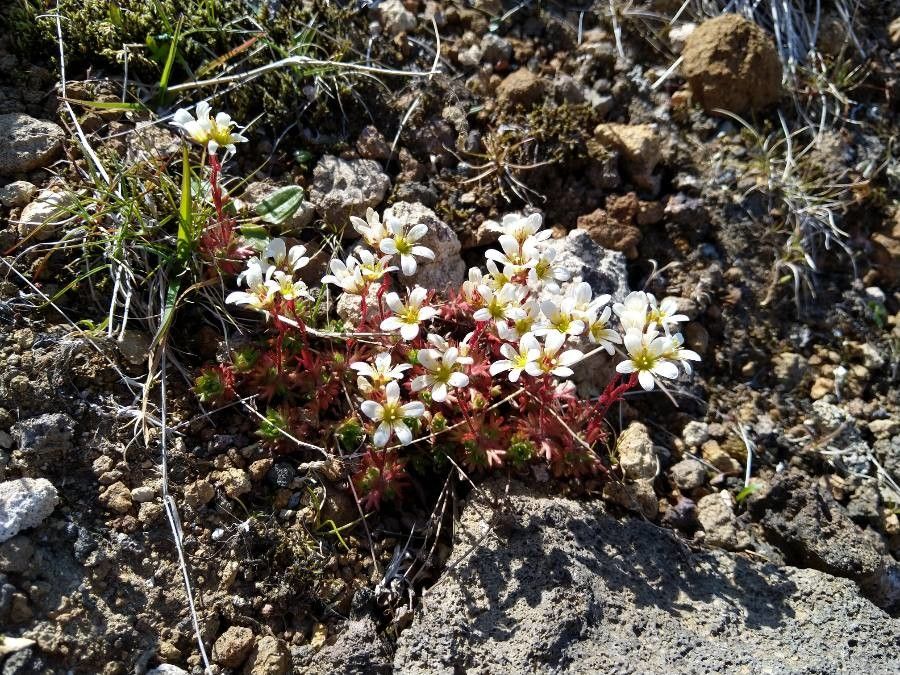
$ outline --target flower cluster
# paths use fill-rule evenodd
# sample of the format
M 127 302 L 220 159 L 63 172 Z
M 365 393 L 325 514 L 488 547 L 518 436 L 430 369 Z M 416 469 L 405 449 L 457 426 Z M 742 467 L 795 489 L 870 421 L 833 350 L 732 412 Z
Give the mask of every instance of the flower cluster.
M 238 285 L 245 284 L 247 291 L 235 291 L 226 296 L 226 303 L 249 306 L 251 308 L 270 313 L 282 302 L 292 303 L 304 298 L 311 299 L 311 295 L 305 282 L 296 278 L 296 273 L 310 262 L 304 245 L 296 245 L 288 249 L 284 240 L 277 238 L 269 241 L 262 255 L 248 259 L 246 269 L 237 276 Z
M 404 222 L 389 209 L 380 216 L 369 208 L 365 218 L 350 219 L 361 239 L 346 256 L 332 260 L 321 284 L 337 287 L 350 303 L 361 305 L 360 319 L 345 334 L 346 357 L 336 357 L 333 347 L 311 347 L 308 333 L 288 342 L 279 338 L 277 355 L 258 360 L 254 377 L 270 400 L 306 400 L 315 406 L 301 414 L 304 433 L 330 416 L 333 432 L 349 450 L 363 452 L 362 468 L 354 483 L 385 495 L 405 480 L 405 468 L 415 453 L 424 451 L 431 461 L 454 456 L 471 469 L 485 469 L 503 464 L 521 469 L 529 462 L 545 460 L 556 475 L 592 474 L 604 467 L 593 446 L 607 438 L 603 418 L 610 405 L 637 384 L 647 391 L 687 372 L 700 355 L 686 348 L 678 325 L 687 320 L 673 298 L 660 302 L 650 293 L 635 291 L 618 301 L 571 276 L 540 216 L 512 214 L 486 225 L 498 233 L 497 247 L 485 252 L 484 267 L 472 267 L 458 289 L 444 297 L 408 279 L 436 255 L 427 245 L 428 226 Z M 275 238 L 260 257 L 251 259 L 237 281 L 247 288 L 228 295 L 228 301 L 276 315 L 290 302 L 315 295 L 295 274 L 308 262 L 302 245 L 287 249 L 284 241 Z M 597 400 L 580 398 L 571 379 L 577 370 L 591 368 L 589 359 L 602 352 L 615 362 L 616 375 Z M 309 305 L 288 305 L 299 326 L 309 317 L 302 314 Z M 290 426 L 291 412 L 286 408 L 269 416 Z M 283 322 L 274 322 L 279 331 L 288 330 Z

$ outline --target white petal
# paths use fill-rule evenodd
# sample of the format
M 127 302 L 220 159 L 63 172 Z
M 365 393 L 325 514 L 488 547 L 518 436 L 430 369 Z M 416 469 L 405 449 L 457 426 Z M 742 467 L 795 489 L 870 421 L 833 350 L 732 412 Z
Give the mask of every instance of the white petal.
M 436 350 L 430 349 L 423 349 L 418 351 L 417 358 L 422 366 L 431 371 L 436 371 L 440 366 L 439 360 L 440 354 Z
M 469 383 L 469 378 L 466 374 L 459 372 L 454 372 L 449 375 L 448 382 L 451 386 L 458 388 L 466 387 Z
M 380 325 L 380 329 L 384 331 L 394 331 L 400 329 L 406 326 L 400 319 L 395 316 L 385 318 Z
M 412 290 L 409 295 L 409 304 L 415 306 L 421 306 L 424 302 L 427 296 L 427 289 L 417 285 Z
M 428 227 L 425 225 L 420 223 L 413 226 L 409 231 L 406 236 L 407 240 L 414 242 L 420 239 L 428 233 Z
M 383 406 L 375 401 L 366 400 L 361 405 L 361 410 L 366 416 L 375 421 L 377 421 L 381 419 L 383 415 Z
M 506 359 L 502 359 L 504 360 L 499 360 L 491 364 L 489 368 L 489 373 L 493 376 L 512 368 L 512 361 Z
M 425 411 L 425 407 L 423 403 L 419 401 L 413 401 L 403 405 L 400 409 L 405 418 L 414 418 L 421 417 Z
M 379 243 L 379 248 L 382 252 L 387 254 L 392 255 L 397 253 L 397 248 L 394 239 L 387 239 L 382 239 Z
M 392 431 L 391 425 L 386 422 L 382 422 L 378 427 L 373 437 L 373 444 L 377 447 L 384 447 L 389 441 Z
M 655 364 L 652 370 L 653 373 L 669 379 L 674 379 L 678 377 L 678 370 L 677 365 L 669 361 L 660 361 Z
M 417 324 L 402 324 L 400 331 L 401 337 L 406 340 L 409 341 L 413 340 L 418 334 L 419 328 Z
M 448 391 L 446 384 L 442 382 L 437 382 L 432 389 L 432 399 L 437 402 L 442 402 L 446 400 Z
M 417 264 L 416 260 L 412 255 L 406 254 L 401 254 L 401 270 L 405 276 L 411 276 L 415 274 L 417 270 Z
M 429 260 L 434 260 L 435 254 L 431 249 L 426 247 L 417 245 L 412 248 L 411 251 L 412 254 Z
M 639 372 L 638 375 L 639 382 L 644 390 L 649 391 L 654 388 L 654 380 L 650 372 L 645 370 Z
M 393 424 L 393 429 L 396 434 L 398 439 L 402 445 L 408 445 L 412 440 L 412 433 L 408 426 L 403 421 L 398 421 Z
M 395 313 L 399 313 L 403 311 L 404 306 L 397 293 L 395 292 L 389 292 L 385 297 L 385 302 L 391 310 Z
M 616 365 L 616 372 L 623 374 L 628 374 L 632 373 L 636 370 L 634 362 L 630 360 L 625 360 Z
M 390 381 L 385 388 L 385 395 L 386 401 L 390 404 L 396 404 L 400 398 L 400 387 L 396 381 Z
M 411 383 L 411 387 L 413 392 L 417 392 L 422 390 L 429 386 L 433 381 L 433 377 L 426 375 L 421 375 L 414 378 Z

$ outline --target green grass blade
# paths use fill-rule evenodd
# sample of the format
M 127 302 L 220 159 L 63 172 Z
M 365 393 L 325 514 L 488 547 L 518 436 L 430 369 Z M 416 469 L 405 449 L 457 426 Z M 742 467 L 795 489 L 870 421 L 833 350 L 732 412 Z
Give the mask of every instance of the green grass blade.
M 177 242 L 176 257 L 183 262 L 187 260 L 193 243 L 193 238 L 191 178 L 189 147 L 186 143 L 183 147 L 181 191 L 179 209 L 179 220 Z
M 176 26 L 167 57 L 159 82 L 159 97 L 161 101 L 165 98 L 167 91 L 176 55 L 184 17 L 180 17 Z

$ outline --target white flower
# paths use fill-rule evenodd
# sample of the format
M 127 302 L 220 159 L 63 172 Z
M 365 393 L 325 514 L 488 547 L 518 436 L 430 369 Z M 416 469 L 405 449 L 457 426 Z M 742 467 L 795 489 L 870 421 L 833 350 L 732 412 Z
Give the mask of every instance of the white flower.
M 235 144 L 248 140 L 243 134 L 233 131 L 236 125 L 229 115 L 223 112 L 218 113 L 214 118 L 210 118 L 211 106 L 205 101 L 201 101 L 196 106 L 196 119 L 187 109 L 178 109 L 173 116 L 172 124 L 184 131 L 189 138 L 200 145 L 205 147 L 210 154 L 215 155 L 220 147 L 226 147 L 226 154 L 232 154 L 236 151 Z
M 478 266 L 469 268 L 466 280 L 462 282 L 460 294 L 465 301 L 470 304 L 477 304 L 481 302 L 481 298 L 477 291 L 478 287 L 484 283 L 484 276 Z
M 262 256 L 262 261 L 286 272 L 293 273 L 300 269 L 308 264 L 310 258 L 305 255 L 307 249 L 302 245 L 297 245 L 293 246 L 288 250 L 284 240 L 280 238 L 275 238 L 268 242 Z
M 664 298 L 658 307 L 655 295 L 647 294 L 650 307 L 647 318 L 649 322 L 653 322 L 668 332 L 669 326 L 689 320 L 686 315 L 677 313 L 678 307 L 677 299 L 670 297 Z
M 415 224 L 407 231 L 399 219 L 391 218 L 389 222 L 390 236 L 383 239 L 379 242 L 379 247 L 382 252 L 390 255 L 399 254 L 401 270 L 405 276 L 410 276 L 416 273 L 417 267 L 416 256 L 433 261 L 435 254 L 431 249 L 415 243 L 428 233 L 428 227 L 423 224 Z
M 479 286 L 478 291 L 483 301 L 483 306 L 473 314 L 474 320 L 479 322 L 492 320 L 499 325 L 507 320 L 516 320 L 524 316 L 524 310 L 516 303 L 516 287 L 512 284 L 505 284 L 498 293 L 485 285 Z
M 359 249 L 357 252 L 361 263 L 360 268 L 362 275 L 366 281 L 372 282 L 381 279 L 385 274 L 399 269 L 395 266 L 389 265 L 392 256 L 385 256 L 377 257 L 371 252 L 365 249 Z
M 331 274 L 323 276 L 321 280 L 323 284 L 332 284 L 341 288 L 344 292 L 355 295 L 360 295 L 364 292 L 367 282 L 363 276 L 361 267 L 359 261 L 350 254 L 345 262 L 335 258 L 330 261 Z
M 408 418 L 416 418 L 422 416 L 425 411 L 424 404 L 417 401 L 400 405 L 400 388 L 396 381 L 390 381 L 385 388 L 385 397 L 382 403 L 372 400 L 366 400 L 361 405 L 361 411 L 378 425 L 373 436 L 373 444 L 377 447 L 385 447 L 392 435 L 396 435 L 401 444 L 406 445 L 412 441 L 412 433 L 404 420 Z
M 530 242 L 520 244 L 513 236 L 504 234 L 499 237 L 498 242 L 503 250 L 490 249 L 485 254 L 486 259 L 495 261 L 511 269 L 513 276 L 536 263 L 538 252 L 536 247 Z
M 536 300 L 529 300 L 521 305 L 523 312 L 522 316 L 514 320 L 511 324 L 501 323 L 497 323 L 497 329 L 498 335 L 503 341 L 515 342 L 519 341 L 521 337 L 527 333 L 534 331 L 540 317 L 540 306 Z
M 693 371 L 690 361 L 701 361 L 701 357 L 695 351 L 683 348 L 684 338 L 680 332 L 666 337 L 666 344 L 661 357 L 672 361 L 681 363 L 684 370 L 687 375 L 691 375 Z
M 534 288 L 541 287 L 552 293 L 558 293 L 560 289 L 559 282 L 567 281 L 570 277 L 570 273 L 554 262 L 558 249 L 547 247 L 540 251 L 528 273 L 528 285 Z
M 571 349 L 558 353 L 565 342 L 566 336 L 561 333 L 553 331 L 545 335 L 540 361 L 529 366 L 526 370 L 529 374 L 536 375 L 542 372 L 551 374 L 560 377 L 568 377 L 574 374 L 570 366 L 581 360 L 584 355 L 579 350 Z
M 307 298 L 311 298 L 306 284 L 301 280 L 296 281 L 289 275 L 279 270 L 274 272 L 274 278 L 270 279 L 265 282 L 266 286 L 271 290 L 272 294 L 280 294 L 283 299 L 289 301 L 296 300 L 302 297 Z
M 412 340 L 419 334 L 419 324 L 432 318 L 438 313 L 434 307 L 423 306 L 427 295 L 427 290 L 417 285 L 409 294 L 407 302 L 403 303 L 396 292 L 388 293 L 385 297 L 385 302 L 395 315 L 382 320 L 380 330 L 389 331 L 399 330 L 403 339 Z
M 229 304 L 246 305 L 256 309 L 264 310 L 270 306 L 274 297 L 275 290 L 271 287 L 270 280 L 275 268 L 270 267 L 264 270 L 257 262 L 251 261 L 246 270 L 239 275 L 238 282 L 245 282 L 249 291 L 234 291 L 227 296 L 225 302 Z
M 382 222 L 378 214 L 370 207 L 366 210 L 366 221 L 356 216 L 350 216 L 350 220 L 353 227 L 362 237 L 366 244 L 372 248 L 378 250 L 380 245 L 381 241 L 390 235 L 388 228 Z
M 541 373 L 540 368 L 537 363 L 541 356 L 541 346 L 532 333 L 525 333 L 519 341 L 518 351 L 512 344 L 506 343 L 500 346 L 500 352 L 505 358 L 492 363 L 489 370 L 493 377 L 502 372 L 509 371 L 508 380 L 514 383 L 518 381 L 523 371 L 533 375 Z
M 512 281 L 512 278 L 515 274 L 515 270 L 511 266 L 507 265 L 501 270 L 497 265 L 495 261 L 488 259 L 486 263 L 488 274 L 484 278 L 484 284 L 494 290 L 499 290 Z
M 410 369 L 412 365 L 407 363 L 392 365 L 392 357 L 389 351 L 377 354 L 372 365 L 366 362 L 355 362 L 350 364 L 350 368 L 358 372 L 357 384 L 362 391 L 367 393 L 381 388 L 390 382 L 402 379 L 406 370 Z
M 649 299 L 647 294 L 641 291 L 635 291 L 628 294 L 622 303 L 614 303 L 613 310 L 619 318 L 624 333 L 633 331 L 642 333 L 647 325 L 647 316 L 649 305 Z
M 470 356 L 471 348 L 470 342 L 475 332 L 469 332 L 464 337 L 462 341 L 460 342 L 458 347 L 459 351 L 459 355 L 457 359 L 457 362 L 464 365 L 472 365 L 474 362 L 474 358 Z
M 550 230 L 541 231 L 542 217 L 538 212 L 525 216 L 515 213 L 504 215 L 499 224 L 495 221 L 489 220 L 484 222 L 486 229 L 511 236 L 520 244 L 524 244 L 526 240 L 532 237 L 539 242 L 552 236 Z
M 546 300 L 541 303 L 541 310 L 545 318 L 546 324 L 535 330 L 535 334 L 548 334 L 552 332 L 557 332 L 565 336 L 571 335 L 576 336 L 582 334 L 586 327 L 584 321 L 575 317 L 574 310 L 576 300 L 571 297 L 565 297 L 558 304 L 552 300 Z
M 613 355 L 615 351 L 614 344 L 621 344 L 622 338 L 618 332 L 608 327 L 612 309 L 608 306 L 597 316 L 598 308 L 593 306 L 586 315 L 585 319 L 588 327 L 588 337 L 591 342 L 597 344 L 607 351 L 608 355 Z
M 627 331 L 624 337 L 624 345 L 630 358 L 617 364 L 616 368 L 617 372 L 624 374 L 638 373 L 638 379 L 643 389 L 648 391 L 654 388 L 655 376 L 673 379 L 678 378 L 678 367 L 673 363 L 666 360 L 663 355 L 672 346 L 665 337 L 659 337 L 658 331 L 652 329 L 645 332 Z
M 418 351 L 418 361 L 427 372 L 414 378 L 411 384 L 413 392 L 417 392 L 428 387 L 432 387 L 431 394 L 433 401 L 442 402 L 446 400 L 448 393 L 448 387 L 460 388 L 468 385 L 469 379 L 467 375 L 459 371 L 459 350 L 455 347 L 448 346 L 443 352 L 438 349 L 423 349 Z M 440 336 L 429 336 L 429 338 Z

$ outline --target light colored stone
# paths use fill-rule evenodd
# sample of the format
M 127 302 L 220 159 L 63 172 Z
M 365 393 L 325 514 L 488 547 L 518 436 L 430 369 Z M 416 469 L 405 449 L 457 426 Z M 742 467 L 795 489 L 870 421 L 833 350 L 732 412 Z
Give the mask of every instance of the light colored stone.
M 682 431 L 682 438 L 688 447 L 696 448 L 699 447 L 709 439 L 709 426 L 706 422 L 692 421 L 686 424 Z
M 250 655 L 244 668 L 244 675 L 284 675 L 291 671 L 291 653 L 286 643 L 270 635 L 259 638 Z
M 217 664 L 229 668 L 239 668 L 247 658 L 253 646 L 254 635 L 250 628 L 235 626 L 231 626 L 215 641 L 212 651 L 212 660 Z
M 520 68 L 506 76 L 497 88 L 497 97 L 500 103 L 510 105 L 521 105 L 527 107 L 537 104 L 548 95 L 550 88 L 550 83 L 525 67 Z
M 65 134 L 60 126 L 52 122 L 37 119 L 21 113 L 0 114 L 0 175 L 9 175 L 29 172 L 49 165 L 60 153 Z
M 0 204 L 8 208 L 16 208 L 25 206 L 32 198 L 37 190 L 36 186 L 27 181 L 19 180 L 21 181 L 14 181 L 0 188 Z
M 192 508 L 196 509 L 209 503 L 215 495 L 215 489 L 209 481 L 201 479 L 189 484 L 185 487 L 184 496 L 185 500 Z
M 630 483 L 622 483 L 615 481 L 609 481 L 604 486 L 602 495 L 604 499 L 637 513 L 650 520 L 654 519 L 658 513 L 658 502 L 651 480 L 641 479 Z
M 20 478 L 16 479 L 0 482 L 0 543 L 7 541 L 24 529 L 38 526 L 52 513 L 59 501 L 57 490 L 49 481 L 43 478 Z
M 670 474 L 673 482 L 679 489 L 687 491 L 703 486 L 706 481 L 706 470 L 702 462 L 689 458 L 681 461 L 672 466 L 670 470 Z
M 156 493 L 153 487 L 144 485 L 137 487 L 131 490 L 131 497 L 134 502 L 139 503 L 149 502 L 154 499 Z
M 442 292 L 450 288 L 457 288 L 463 281 L 466 271 L 466 266 L 460 255 L 461 245 L 456 233 L 447 225 L 430 209 L 421 204 L 409 202 L 397 202 L 384 212 L 383 221 L 388 222 L 393 218 L 398 219 L 407 230 L 420 223 L 428 226 L 428 233 L 417 243 L 431 249 L 435 255 L 434 260 L 418 259 L 417 270 L 415 274 L 409 277 L 400 275 L 400 280 L 409 287 L 417 285 Z
M 141 122 L 125 136 L 126 152 L 125 162 L 130 165 L 148 161 L 154 162 L 165 161 L 171 158 L 182 150 L 182 139 L 171 130 L 162 124 L 149 122 Z
M 705 496 L 697 502 L 697 517 L 705 532 L 704 541 L 709 545 L 734 551 L 745 550 L 750 544 L 750 537 L 741 527 L 735 516 L 733 508 L 734 504 L 733 497 L 727 491 L 723 491 Z
M 336 303 L 336 311 L 339 317 L 350 327 L 356 327 L 361 323 L 363 313 L 362 306 L 362 296 L 348 293 L 341 293 L 338 297 Z M 366 299 L 366 317 L 368 321 L 373 321 L 379 314 L 379 307 L 377 297 L 379 286 L 374 284 L 369 287 Z M 387 305 L 384 306 L 387 312 Z
M 625 170 L 638 188 L 654 192 L 659 190 L 659 177 L 652 174 L 661 158 L 661 143 L 656 126 L 649 124 L 638 124 L 634 125 L 615 123 L 602 123 L 595 128 L 595 135 L 602 144 L 621 153 Z
M 900 420 L 893 418 L 885 418 L 887 419 L 870 420 L 867 425 L 869 430 L 876 439 L 889 438 L 900 433 Z
M 408 10 L 400 0 L 386 0 L 378 5 L 378 9 L 385 32 L 389 35 L 392 36 L 413 31 L 416 27 L 416 18 L 414 14 Z
M 237 498 L 251 491 L 252 485 L 249 476 L 245 470 L 234 468 L 226 468 L 226 469 L 212 473 L 211 477 L 216 484 L 224 491 L 226 495 L 232 498 Z
M 123 482 L 119 481 L 110 485 L 100 497 L 101 503 L 114 512 L 122 514 L 129 512 L 133 505 L 131 492 Z
M 24 238 L 28 237 L 36 242 L 45 241 L 58 236 L 65 226 L 66 222 L 72 215 L 72 210 L 75 203 L 75 197 L 69 192 L 61 191 L 43 190 L 33 202 L 25 206 L 16 222 L 19 235 Z
M 743 469 L 740 463 L 733 458 L 714 440 L 707 440 L 702 447 L 702 454 L 703 458 L 723 474 L 730 475 L 738 475 L 742 473 Z
M 349 225 L 349 216 L 353 215 L 364 218 L 366 209 L 370 207 L 375 208 L 380 204 L 390 186 L 390 180 L 376 161 L 363 159 L 346 160 L 327 154 L 318 163 L 313 172 L 313 181 L 309 192 L 310 199 L 326 222 L 338 226 L 347 226 L 348 234 L 352 234 L 353 230 Z
M 635 518 L 613 519 L 594 501 L 535 496 L 534 490 L 505 480 L 483 484 L 460 515 L 451 556 L 442 577 L 422 598 L 412 625 L 400 634 L 393 659 L 393 672 L 411 675 L 473 671 L 484 673 L 664 673 L 674 675 L 715 672 L 776 673 L 894 673 L 900 622 L 861 595 L 855 583 L 816 570 L 775 565 L 758 557 L 687 546 L 672 532 Z M 349 672 L 331 653 L 318 652 L 313 673 Z M 484 523 L 503 520 L 504 529 L 492 537 Z M 368 640 L 379 646 L 373 629 Z M 344 643 L 339 654 L 345 654 L 351 645 Z
M 646 426 L 639 422 L 632 422 L 619 437 L 616 447 L 616 452 L 618 456 L 618 463 L 626 478 L 631 480 L 646 479 L 653 479 L 657 473 L 658 464 L 654 446 Z

